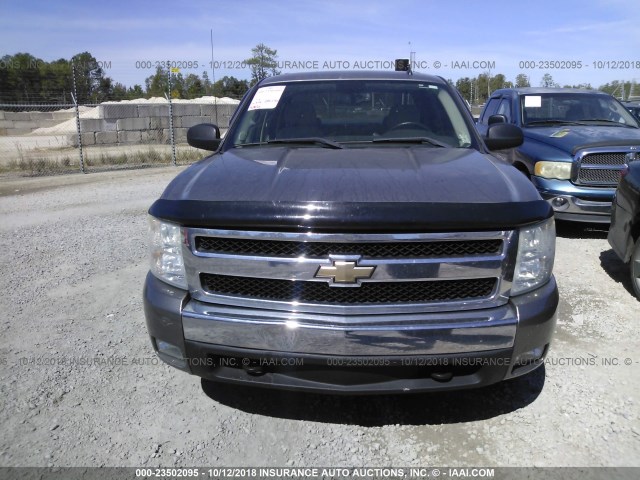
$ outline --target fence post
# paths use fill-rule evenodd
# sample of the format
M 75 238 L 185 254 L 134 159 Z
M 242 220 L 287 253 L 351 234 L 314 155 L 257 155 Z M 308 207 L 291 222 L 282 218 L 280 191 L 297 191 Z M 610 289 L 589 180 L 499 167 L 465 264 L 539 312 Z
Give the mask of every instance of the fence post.
M 172 87 L 171 82 L 171 63 L 172 62 L 168 61 L 168 91 L 169 113 L 169 122 L 170 138 L 172 149 L 172 161 L 174 166 L 177 166 L 175 142 L 174 133 L 173 118 L 171 94 Z
M 77 98 L 77 91 L 75 73 L 75 66 L 72 62 L 72 70 L 73 88 L 72 99 L 74 103 L 75 108 L 76 122 L 77 134 L 79 150 L 80 160 L 80 165 L 81 173 L 85 173 L 82 141 L 81 132 L 81 127 L 79 109 Z

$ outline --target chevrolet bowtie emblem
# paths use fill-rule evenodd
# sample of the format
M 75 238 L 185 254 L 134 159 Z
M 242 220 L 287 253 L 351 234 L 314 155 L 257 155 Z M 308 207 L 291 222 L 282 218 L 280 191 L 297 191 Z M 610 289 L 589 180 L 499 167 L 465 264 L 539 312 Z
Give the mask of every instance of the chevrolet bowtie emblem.
M 362 267 L 364 266 L 357 266 L 357 263 L 353 261 L 334 261 L 332 266 L 320 266 L 315 276 L 317 278 L 328 278 L 333 279 L 331 283 L 342 284 L 357 284 L 359 279 L 366 279 L 371 278 L 375 269 L 375 266 Z

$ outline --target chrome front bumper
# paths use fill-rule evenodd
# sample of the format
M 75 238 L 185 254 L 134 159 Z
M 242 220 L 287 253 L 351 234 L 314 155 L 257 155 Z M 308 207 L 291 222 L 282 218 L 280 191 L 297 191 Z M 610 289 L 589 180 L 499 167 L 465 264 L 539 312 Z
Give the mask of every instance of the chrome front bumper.
M 478 387 L 525 374 L 539 367 L 551 341 L 556 322 L 558 302 L 558 291 L 554 278 L 537 290 L 510 299 L 506 305 L 487 309 L 418 314 L 333 316 L 252 309 L 206 304 L 189 299 L 188 292 L 168 285 L 149 274 L 145 285 L 144 301 L 147 326 L 154 347 L 161 359 L 177 368 L 208 379 L 255 386 L 335 393 L 372 393 L 447 390 Z M 249 361 L 270 365 L 281 357 L 303 359 L 305 367 L 277 369 L 258 373 L 250 368 L 242 368 Z M 382 362 L 390 367 L 355 368 L 340 367 L 348 359 Z M 163 343 L 172 344 L 171 352 L 158 347 Z M 530 352 L 537 352 L 537 360 L 529 364 Z M 439 375 L 452 375 L 450 380 L 443 381 Z
M 351 317 L 282 312 L 270 310 L 239 308 L 206 304 L 191 300 L 182 311 L 182 318 L 185 340 L 239 348 L 297 354 L 360 356 L 399 355 L 433 355 L 475 352 L 513 347 L 518 320 L 517 311 L 509 304 L 496 308 L 471 311 L 394 315 L 375 315 Z
M 573 184 L 567 180 L 551 180 L 538 177 L 532 177 L 532 181 L 539 191 L 541 196 L 553 207 L 555 219 L 600 223 L 609 223 L 614 192 L 616 188 L 601 188 L 578 186 Z

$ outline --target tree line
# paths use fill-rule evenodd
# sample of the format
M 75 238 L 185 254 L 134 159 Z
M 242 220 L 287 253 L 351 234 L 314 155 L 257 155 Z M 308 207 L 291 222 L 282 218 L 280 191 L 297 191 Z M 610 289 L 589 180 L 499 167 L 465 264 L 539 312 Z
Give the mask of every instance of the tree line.
M 70 60 L 64 59 L 47 62 L 28 53 L 20 53 L 13 55 L 6 55 L 0 58 L 0 103 L 18 103 L 69 104 L 73 103 L 75 91 L 79 104 L 94 104 L 103 102 L 155 97 L 164 97 L 169 90 L 169 72 L 161 67 L 157 68 L 154 74 L 146 78 L 144 84 L 127 87 L 108 76 L 95 57 L 87 51 L 73 56 Z M 210 95 L 240 98 L 249 88 L 249 81 L 226 76 L 215 82 L 211 82 L 207 72 L 203 70 L 202 75 L 175 73 L 171 73 L 171 98 L 189 99 Z
M 138 84 L 128 87 L 106 75 L 100 63 L 88 52 L 79 53 L 70 59 L 61 59 L 50 62 L 43 61 L 26 52 L 0 57 L 0 103 L 44 103 L 69 104 L 73 102 L 72 92 L 77 92 L 77 102 L 86 104 L 142 98 L 165 97 L 171 86 L 171 98 L 189 99 L 210 95 L 224 97 L 241 98 L 250 87 L 265 77 L 279 74 L 277 67 L 277 51 L 261 43 L 251 50 L 251 57 L 244 61 L 251 71 L 251 80 L 238 79 L 232 76 L 225 76 L 217 81 L 211 82 L 207 70 L 200 75 L 192 73 L 184 75 L 180 72 L 169 73 L 168 69 L 158 66 L 153 74 L 145 79 L 144 85 Z M 501 88 L 532 86 L 529 77 L 523 73 L 518 74 L 513 81 L 507 80 L 504 74 L 485 72 L 473 77 L 466 77 L 448 81 L 458 89 L 463 97 L 472 104 L 483 104 L 492 91 Z M 601 85 L 598 89 L 619 97 L 631 90 L 631 82 L 614 81 Z M 544 87 L 560 87 L 547 72 L 539 84 Z M 576 85 L 564 85 L 562 87 L 593 88 L 588 82 Z

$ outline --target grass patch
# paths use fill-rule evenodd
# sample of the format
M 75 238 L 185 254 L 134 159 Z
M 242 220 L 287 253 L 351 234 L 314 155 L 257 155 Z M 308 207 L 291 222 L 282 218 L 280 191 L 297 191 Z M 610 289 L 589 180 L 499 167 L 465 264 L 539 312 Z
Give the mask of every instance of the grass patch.
M 84 161 L 85 171 L 91 171 L 128 168 L 141 168 L 153 166 L 172 165 L 173 161 L 172 153 L 170 148 L 159 149 L 150 147 L 146 149 L 136 149 L 127 151 L 91 153 L 90 149 L 85 150 Z M 26 176 L 37 176 L 54 175 L 64 173 L 80 172 L 79 155 L 60 157 L 27 157 L 19 151 L 19 158 L 10 161 L 4 165 L 0 165 L 0 174 L 7 173 L 14 173 Z M 195 148 L 176 148 L 176 165 L 188 165 L 204 157 L 207 153 Z

